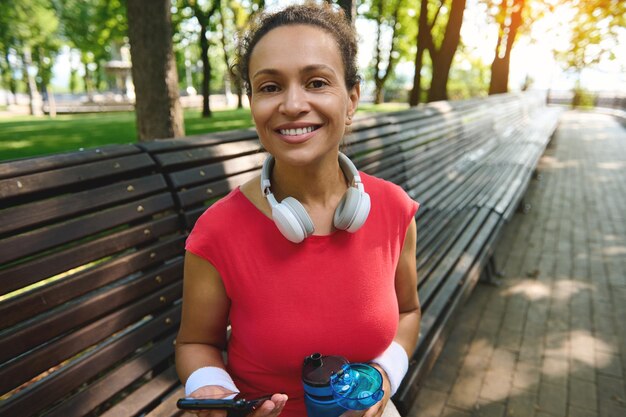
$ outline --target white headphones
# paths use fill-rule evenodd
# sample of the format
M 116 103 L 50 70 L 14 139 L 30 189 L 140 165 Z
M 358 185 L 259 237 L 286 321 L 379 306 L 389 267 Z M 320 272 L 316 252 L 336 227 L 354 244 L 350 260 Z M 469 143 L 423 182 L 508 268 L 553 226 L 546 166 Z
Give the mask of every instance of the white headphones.
M 287 197 L 279 204 L 271 191 L 270 177 L 274 162 L 273 155 L 269 155 L 264 162 L 261 174 L 261 188 L 272 209 L 272 218 L 280 231 L 290 242 L 299 243 L 314 233 L 314 226 L 310 217 L 301 203 L 293 197 Z M 344 195 L 335 211 L 333 221 L 335 228 L 353 233 L 359 229 L 365 222 L 368 216 L 371 204 L 370 197 L 365 191 L 357 169 L 346 155 L 339 153 L 339 164 L 344 174 L 349 181 L 350 186 Z

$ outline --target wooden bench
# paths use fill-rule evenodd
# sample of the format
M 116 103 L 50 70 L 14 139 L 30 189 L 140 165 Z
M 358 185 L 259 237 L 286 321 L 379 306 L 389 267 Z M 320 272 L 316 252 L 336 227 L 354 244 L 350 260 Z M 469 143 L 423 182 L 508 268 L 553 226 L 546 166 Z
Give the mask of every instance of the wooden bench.
M 258 174 L 265 156 L 252 129 L 182 139 L 118 146 L 0 164 L 0 279 L 1 345 L 0 378 L 0 415 L 42 415 L 169 416 L 180 415 L 174 401 L 183 394 L 173 366 L 173 344 L 179 320 L 184 239 L 200 214 L 211 204 L 248 179 Z M 422 332 L 406 379 L 393 401 L 404 414 L 418 391 L 420 378 L 428 372 L 438 354 L 454 314 L 488 266 L 499 232 L 518 206 L 538 160 L 556 126 L 558 111 L 545 107 L 545 96 L 533 93 L 464 101 L 432 103 L 415 109 L 357 119 L 343 149 L 361 170 L 400 184 L 423 206 L 417 214 L 419 291 L 423 309 Z

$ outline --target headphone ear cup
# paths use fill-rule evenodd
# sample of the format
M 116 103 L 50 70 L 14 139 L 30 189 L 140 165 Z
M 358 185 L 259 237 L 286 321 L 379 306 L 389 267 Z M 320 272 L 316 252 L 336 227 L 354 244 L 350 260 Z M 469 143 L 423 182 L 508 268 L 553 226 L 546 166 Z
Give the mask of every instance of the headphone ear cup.
M 310 217 L 303 206 L 295 199 L 291 197 L 287 197 L 280 203 L 272 208 L 272 216 L 276 225 L 283 235 L 289 240 L 295 243 L 299 243 L 312 234 L 314 230 L 314 226 Z
M 343 196 L 335 212 L 333 221 L 336 228 L 347 231 L 352 233 L 359 229 L 364 223 L 369 213 L 370 207 L 370 199 L 368 194 L 350 186 Z

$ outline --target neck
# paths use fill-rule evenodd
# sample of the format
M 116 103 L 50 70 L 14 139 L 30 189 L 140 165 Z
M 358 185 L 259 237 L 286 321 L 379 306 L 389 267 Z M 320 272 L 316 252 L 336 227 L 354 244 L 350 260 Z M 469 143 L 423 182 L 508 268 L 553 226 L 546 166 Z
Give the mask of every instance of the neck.
M 287 196 L 293 197 L 305 205 L 323 205 L 335 203 L 336 195 L 343 195 L 348 185 L 346 178 L 339 164 L 338 155 L 334 154 L 327 157 L 313 164 L 305 166 L 294 166 L 276 161 L 271 174 L 272 191 L 279 202 Z

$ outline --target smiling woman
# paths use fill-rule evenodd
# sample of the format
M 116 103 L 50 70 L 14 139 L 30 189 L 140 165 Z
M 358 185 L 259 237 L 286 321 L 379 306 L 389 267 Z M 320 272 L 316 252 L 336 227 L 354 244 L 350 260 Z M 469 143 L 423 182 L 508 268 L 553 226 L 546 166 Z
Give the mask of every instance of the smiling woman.
M 241 74 L 247 88 L 251 112 L 260 142 L 269 154 L 261 173 L 206 210 L 198 220 L 187 240 L 181 324 L 176 345 L 177 370 L 189 396 L 201 398 L 238 391 L 274 395 L 251 415 L 261 416 L 314 417 L 306 406 L 301 376 L 303 359 L 316 352 L 343 357 L 350 362 L 369 362 L 381 373 L 384 395 L 379 402 L 355 415 L 373 416 L 398 415 L 390 400 L 408 368 L 408 355 L 414 350 L 419 332 L 420 314 L 415 261 L 416 229 L 414 216 L 419 206 L 399 186 L 359 172 L 338 148 L 358 106 L 360 94 L 359 78 L 356 72 L 356 35 L 343 13 L 326 4 L 308 3 L 260 15 L 243 42 Z M 337 417 L 346 410 L 338 406 L 331 412 L 322 412 L 323 417 Z M 221 351 L 227 348 L 228 364 L 223 362 Z M 228 323 L 232 325 L 230 340 L 225 336 Z M 204 411 L 202 416 L 219 416 L 213 411 Z

